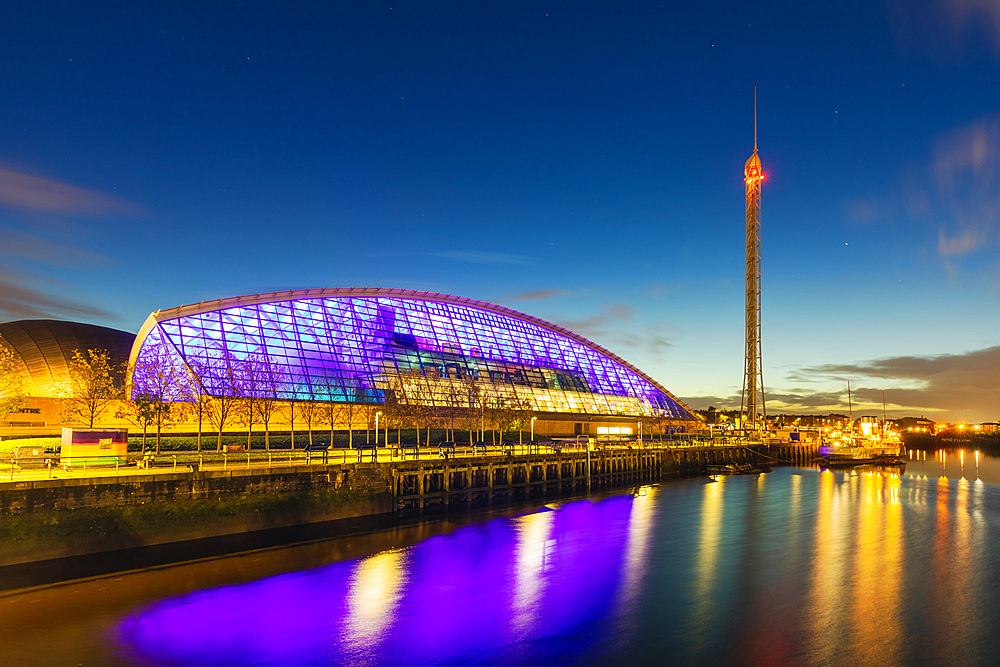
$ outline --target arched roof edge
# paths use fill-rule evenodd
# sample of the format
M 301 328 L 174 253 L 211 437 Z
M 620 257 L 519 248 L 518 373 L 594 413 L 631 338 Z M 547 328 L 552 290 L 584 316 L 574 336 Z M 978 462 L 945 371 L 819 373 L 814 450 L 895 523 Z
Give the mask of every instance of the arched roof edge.
M 229 308 L 307 299 L 336 297 L 399 298 L 430 301 L 438 301 L 476 308 L 528 322 L 567 337 L 586 346 L 637 374 L 684 408 L 694 419 L 698 419 L 696 412 L 646 373 L 602 346 L 563 327 L 516 310 L 487 302 L 453 295 L 395 288 L 362 287 L 358 288 L 320 288 L 293 290 L 228 297 L 156 311 L 149 315 L 137 335 L 130 357 L 130 363 L 134 362 L 147 335 L 159 323 L 175 319 Z
M 153 313 L 148 316 L 137 334 L 131 350 L 128 363 L 131 368 L 134 365 L 145 339 L 149 334 L 157 325 L 158 321 L 155 317 L 157 313 Z

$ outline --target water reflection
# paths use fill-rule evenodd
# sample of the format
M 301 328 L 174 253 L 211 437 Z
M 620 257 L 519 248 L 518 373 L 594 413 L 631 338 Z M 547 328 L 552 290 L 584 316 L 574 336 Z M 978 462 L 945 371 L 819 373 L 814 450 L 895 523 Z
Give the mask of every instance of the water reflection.
M 130 598 L 149 572 L 0 599 L 5 659 L 13 664 L 242 665 L 641 664 L 958 664 L 989 665 L 1000 651 L 1000 629 L 991 620 L 1000 603 L 1000 542 L 990 533 L 1000 521 L 1000 489 L 983 481 L 940 476 L 941 457 L 927 456 L 932 475 L 873 468 L 849 470 L 777 469 L 764 478 L 732 477 L 716 483 L 692 480 L 599 499 L 568 502 L 516 516 L 451 527 L 399 548 L 380 546 L 377 554 L 296 570 L 290 558 L 289 571 L 275 575 L 268 561 L 284 550 L 171 568 L 156 575 L 188 582 L 188 593 Z M 217 586 L 219 570 L 261 567 L 258 581 Z M 961 456 L 951 456 L 945 470 L 958 473 Z M 74 599 L 100 600 L 100 607 L 70 603 Z M 973 455 L 966 455 L 964 474 L 973 475 Z M 336 552 L 331 542 L 309 547 Z M 375 537 L 350 537 L 358 544 Z
M 902 640 L 899 592 L 901 585 L 900 555 L 903 537 L 898 492 L 898 476 L 891 473 L 869 471 L 857 476 L 859 498 L 857 504 L 856 538 L 851 597 L 853 636 L 850 642 L 853 664 L 898 664 Z
M 619 631 L 621 641 L 626 641 L 634 634 L 638 620 L 635 615 L 639 612 L 640 597 L 644 579 L 648 570 L 648 554 L 650 546 L 650 539 L 655 523 L 658 505 L 657 501 L 658 487 L 643 487 L 633 496 L 629 515 L 626 547 L 620 588 L 616 605 L 617 614 L 621 621 Z
M 815 533 L 815 542 L 808 609 L 810 613 L 808 622 L 810 651 L 822 664 L 831 664 L 839 648 L 833 640 L 842 623 L 845 610 L 843 601 L 844 569 L 846 565 L 847 535 L 836 473 L 825 469 L 820 475 Z
M 715 482 L 704 484 L 703 491 L 701 526 L 692 597 L 695 604 L 691 622 L 693 636 L 699 641 L 704 641 L 712 621 L 712 612 L 714 608 L 713 588 L 717 582 L 717 573 L 716 568 L 719 556 L 722 522 L 724 510 L 723 496 L 727 477 L 719 477 Z
M 937 477 L 942 476 L 952 479 L 982 480 L 987 482 L 1000 484 L 1000 458 L 982 455 L 980 451 L 960 449 L 950 452 L 943 450 L 928 451 L 924 450 L 909 450 L 906 465 L 907 474 L 912 477 L 929 476 Z
M 349 649 L 358 650 L 368 650 L 382 640 L 384 631 L 391 625 L 405 585 L 407 553 L 403 551 L 391 551 L 358 561 L 347 594 L 347 612 L 344 622 L 344 637 Z
M 516 569 L 516 587 L 512 600 L 512 625 L 516 633 L 523 636 L 534 624 L 538 610 L 537 602 L 543 592 L 545 568 L 552 566 L 555 550 L 556 541 L 550 537 L 555 511 L 544 511 L 527 515 L 516 520 L 517 542 Z

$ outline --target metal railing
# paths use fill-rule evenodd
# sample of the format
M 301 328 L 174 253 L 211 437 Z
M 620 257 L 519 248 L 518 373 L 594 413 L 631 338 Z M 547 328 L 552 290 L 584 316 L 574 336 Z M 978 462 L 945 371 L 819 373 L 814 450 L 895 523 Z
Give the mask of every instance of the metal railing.
M 73 456 L 70 463 L 63 461 L 58 453 L 47 453 L 40 457 L 20 458 L 9 455 L 0 456 L 0 483 L 28 479 L 69 478 L 248 469 L 265 469 L 337 464 L 405 462 L 486 457 L 517 456 L 587 451 L 587 438 L 531 443 L 514 443 L 434 444 L 426 446 L 404 443 L 391 443 L 387 446 L 331 449 L 325 451 L 312 451 L 280 449 L 227 452 L 196 452 L 130 453 L 125 457 L 101 456 L 89 457 Z M 669 439 L 619 440 L 614 441 L 600 440 L 590 444 L 592 451 L 647 450 L 746 446 L 761 445 L 743 439 L 720 437 L 675 437 Z

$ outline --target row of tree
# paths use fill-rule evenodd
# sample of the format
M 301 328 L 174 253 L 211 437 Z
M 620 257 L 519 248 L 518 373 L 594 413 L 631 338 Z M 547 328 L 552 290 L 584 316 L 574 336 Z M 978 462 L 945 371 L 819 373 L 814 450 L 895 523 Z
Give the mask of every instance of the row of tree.
M 198 423 L 197 449 L 202 450 L 202 429 L 207 423 L 216 434 L 216 449 L 221 451 L 223 430 L 239 425 L 246 429 L 248 450 L 256 427 L 263 431 L 266 449 L 270 450 L 270 432 L 276 421 L 290 427 L 293 447 L 296 422 L 313 445 L 313 435 L 321 426 L 329 429 L 331 444 L 336 430 L 347 430 L 349 447 L 354 447 L 355 430 L 359 423 L 364 425 L 366 443 L 371 443 L 374 428 L 384 431 L 383 444 L 388 438 L 388 431 L 395 429 L 398 443 L 403 429 L 415 429 L 418 441 L 429 445 L 431 428 L 444 428 L 453 441 L 457 430 L 466 430 L 472 443 L 477 430 L 481 441 L 489 430 L 494 443 L 507 432 L 528 427 L 535 413 L 529 400 L 500 393 L 495 385 L 468 378 L 458 386 L 452 383 L 444 396 L 434 390 L 426 377 L 416 369 L 390 377 L 387 387 L 378 390 L 335 376 L 312 382 L 307 399 L 283 397 L 291 384 L 285 370 L 261 355 L 252 354 L 242 360 L 221 355 L 211 364 L 181 366 L 165 356 L 147 355 L 125 370 L 127 388 L 117 398 L 122 404 L 116 415 L 143 429 L 143 443 L 150 428 L 156 433 L 156 449 L 159 453 L 163 428 L 184 420 Z M 211 390 L 204 385 L 215 383 Z
M 294 390 L 286 370 L 263 355 L 251 354 L 242 359 L 223 353 L 206 362 L 183 361 L 170 355 L 166 347 L 158 347 L 127 366 L 116 365 L 105 350 L 75 351 L 69 365 L 71 385 L 62 392 L 62 417 L 65 422 L 77 422 L 93 429 L 111 413 L 141 429 L 144 451 L 148 433 L 155 433 L 155 450 L 159 453 L 164 429 L 182 422 L 197 424 L 197 449 L 201 452 L 203 431 L 216 433 L 216 450 L 222 451 L 222 432 L 239 427 L 246 429 L 248 450 L 255 430 L 264 434 L 265 448 L 270 450 L 270 434 L 277 423 L 290 428 L 293 448 L 296 428 L 307 435 L 310 446 L 316 431 L 328 428 L 332 445 L 335 430 L 347 430 L 349 447 L 355 447 L 355 429 L 362 424 L 366 443 L 370 443 L 375 425 L 382 434 L 374 439 L 385 444 L 392 429 L 399 443 L 402 429 L 415 429 L 418 442 L 429 444 L 431 429 L 444 429 L 449 441 L 456 441 L 458 432 L 466 432 L 470 443 L 490 438 L 495 445 L 508 432 L 528 430 L 536 414 L 529 399 L 517 395 L 513 388 L 472 378 L 443 382 L 425 377 L 418 368 L 389 376 L 383 388 L 364 387 L 360 381 L 333 376 Z M 16 354 L 0 341 L 0 417 L 23 406 L 26 395 Z M 666 418 L 643 418 L 651 433 L 665 428 Z
M 121 395 L 123 369 L 117 368 L 105 350 L 89 350 L 82 352 L 77 349 L 69 363 L 70 379 L 69 386 L 56 387 L 61 400 L 63 421 L 81 421 L 93 427 L 96 418 L 106 410 L 107 406 Z M 20 357 L 4 339 L 0 336 L 0 418 L 4 418 L 22 409 L 27 403 L 28 395 Z
M 0 337 L 0 418 L 5 418 L 10 414 L 19 410 L 25 405 L 27 393 L 20 365 L 20 356 Z

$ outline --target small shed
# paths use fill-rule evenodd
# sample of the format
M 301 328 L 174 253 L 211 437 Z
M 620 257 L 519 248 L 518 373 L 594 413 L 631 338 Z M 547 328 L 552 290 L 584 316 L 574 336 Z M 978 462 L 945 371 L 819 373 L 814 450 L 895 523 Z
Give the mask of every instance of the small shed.
M 63 427 L 62 432 L 60 464 L 68 466 L 99 465 L 125 464 L 128 442 L 128 429 L 105 430 L 83 429 Z

